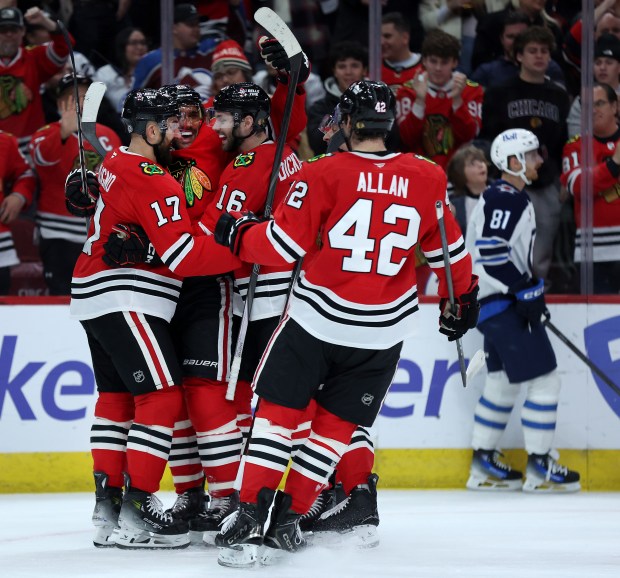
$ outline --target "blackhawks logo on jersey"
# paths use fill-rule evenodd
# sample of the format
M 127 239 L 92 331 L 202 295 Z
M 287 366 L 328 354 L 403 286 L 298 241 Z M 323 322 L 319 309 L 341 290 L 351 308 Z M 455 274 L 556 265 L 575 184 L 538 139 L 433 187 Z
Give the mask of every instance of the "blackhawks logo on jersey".
M 233 166 L 235 168 L 244 167 L 248 167 L 254 162 L 255 158 L 255 152 L 250 152 L 246 154 L 241 154 L 234 159 Z
M 97 166 L 101 163 L 102 159 L 100 155 L 94 151 L 85 149 L 84 152 L 84 157 L 85 163 L 87 170 L 95 171 Z M 72 169 L 80 168 L 80 162 L 79 155 L 74 158 Z
M 447 118 L 439 114 L 432 114 L 427 116 L 424 122 L 423 141 L 423 146 L 426 156 L 433 158 L 438 155 L 447 155 L 454 146 L 454 138 L 452 130 Z
M 20 114 L 29 104 L 33 96 L 32 92 L 27 85 L 23 83 L 22 79 L 9 75 L 0 76 L 0 120 L 8 117 L 14 114 Z
M 143 162 L 139 164 L 144 174 L 151 176 L 156 175 L 162 175 L 165 173 L 163 169 L 154 163 Z
M 180 159 L 169 165 L 169 170 L 171 174 L 182 186 L 185 194 L 187 206 L 192 207 L 195 203 L 196 199 L 201 200 L 205 192 L 212 192 L 213 189 L 211 181 L 207 174 L 196 166 L 196 161 L 193 159 Z

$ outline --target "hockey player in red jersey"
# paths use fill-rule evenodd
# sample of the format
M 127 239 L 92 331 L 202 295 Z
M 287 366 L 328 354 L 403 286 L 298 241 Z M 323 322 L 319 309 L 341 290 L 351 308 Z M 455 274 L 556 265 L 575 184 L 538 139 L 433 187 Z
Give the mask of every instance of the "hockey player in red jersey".
M 36 188 L 36 177 L 18 147 L 17 138 L 0 130 L 0 295 L 8 294 L 11 283 L 10 271 L 12 266 L 19 264 L 19 259 L 14 245 L 10 226 L 18 217 L 21 210 L 32 202 L 34 192 Z
M 69 295 L 72 273 L 86 237 L 87 225 L 83 218 L 70 215 L 65 204 L 64 184 L 67 173 L 79 166 L 79 158 L 77 130 L 77 119 L 75 111 L 74 82 L 77 82 L 81 106 L 87 89 L 92 82 L 84 76 L 68 73 L 59 80 L 57 88 L 57 102 L 60 120 L 42 127 L 34 133 L 29 145 L 30 154 L 39 179 L 40 186 L 36 217 L 39 236 L 39 248 L 43 265 L 45 281 L 51 295 Z M 119 137 L 108 127 L 97 124 L 97 134 L 103 148 L 109 151 L 121 145 Z M 87 169 L 94 170 L 103 160 L 89 142 L 83 140 L 84 153 Z
M 131 136 L 131 146 L 117 148 L 102 164 L 98 176 L 101 192 L 82 253 L 77 262 L 72 283 L 71 315 L 82 323 L 88 338 L 99 395 L 96 406 L 91 441 L 96 487 L 96 504 L 92 520 L 98 529 L 94 545 L 104 546 L 114 544 L 129 548 L 179 548 L 189 545 L 187 522 L 172 519 L 155 496 L 169 455 L 173 429 L 182 409 L 181 372 L 169 324 L 179 297 L 182 277 L 193 275 L 213 275 L 235 269 L 240 262 L 204 235 L 192 237 L 192 226 L 179 185 L 161 166 L 170 163 L 169 150 L 173 138 L 178 138 L 179 107 L 171 97 L 151 89 L 141 89 L 128 94 L 121 116 Z M 138 223 L 153 240 L 154 249 L 161 258 L 162 264 L 148 266 L 141 264 L 119 269 L 105 254 L 104 245 L 117 223 Z M 124 470 L 128 473 L 125 495 L 119 512 Z M 119 532 L 112 538 L 112 532 L 118 519 Z M 136 238 L 130 226 L 125 233 Z
M 372 426 L 397 367 L 403 340 L 415 330 L 411 320 L 418 307 L 413 253 L 418 242 L 440 279 L 439 292 L 441 296 L 440 331 L 455 340 L 477 324 L 477 278 L 471 275 L 471 261 L 456 223 L 446 209 L 446 224 L 455 294 L 459 296 L 456 314 L 450 313 L 440 235 L 435 210 L 435 201 L 446 203 L 446 177 L 440 167 L 424 159 L 385 150 L 384 139 L 394 120 L 394 98 L 385 83 L 362 81 L 354 84 L 341 96 L 342 130 L 351 152 L 321 158 L 302 167 L 282 204 L 275 210 L 275 219 L 264 223 L 252 215 L 222 215 L 216 231 L 217 241 L 227 245 L 245 261 L 265 264 L 292 263 L 303 255 L 304 264 L 283 319 L 274 333 L 254 379 L 260 399 L 244 465 L 238 514 L 224 525 L 215 542 L 221 549 L 218 560 L 221 565 L 252 566 L 259 557 L 267 564 L 283 550 L 293 552 L 305 545 L 298 526 L 300 515 L 308 511 L 347 446 L 357 425 Z M 308 440 L 294 455 L 284 492 L 275 492 L 289 462 L 292 435 L 313 396 L 319 404 Z M 269 526 L 265 528 L 268 509 L 273 501 Z
M 618 294 L 620 290 L 620 149 L 620 127 L 617 120 L 618 104 L 614 89 L 609 85 L 595 83 L 593 90 L 593 136 L 592 140 L 594 157 L 593 178 L 593 220 L 592 224 L 593 244 L 593 292 Z M 575 255 L 575 262 L 580 263 L 583 242 L 581 216 L 583 198 L 582 181 L 583 162 L 581 158 L 582 136 L 576 136 L 565 145 L 563 151 L 561 182 L 575 198 L 574 212 L 577 228 Z
M 462 73 L 454 71 L 459 62 L 459 44 L 457 39 L 440 30 L 434 30 L 426 36 L 422 46 L 422 63 L 425 69 L 397 92 L 397 99 L 402 102 L 409 98 L 414 103 L 409 114 L 398 121 L 403 148 L 425 156 L 436 162 L 445 168 L 452 155 L 461 145 L 474 139 L 480 130 L 483 89 L 476 83 L 469 81 Z

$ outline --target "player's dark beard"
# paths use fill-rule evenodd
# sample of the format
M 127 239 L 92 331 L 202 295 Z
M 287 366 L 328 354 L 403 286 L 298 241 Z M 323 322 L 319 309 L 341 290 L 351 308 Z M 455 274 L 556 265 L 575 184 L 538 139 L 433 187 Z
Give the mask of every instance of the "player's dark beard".
M 171 154 L 170 143 L 161 143 L 154 147 L 154 152 L 157 163 L 165 167 L 172 163 L 173 159 Z

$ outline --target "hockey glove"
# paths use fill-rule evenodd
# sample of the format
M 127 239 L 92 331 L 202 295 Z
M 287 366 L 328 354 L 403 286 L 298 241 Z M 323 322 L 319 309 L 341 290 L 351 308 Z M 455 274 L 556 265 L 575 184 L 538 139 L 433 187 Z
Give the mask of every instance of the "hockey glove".
M 65 184 L 65 202 L 67 210 L 73 215 L 79 217 L 89 217 L 94 214 L 96 205 L 100 192 L 96 174 L 90 170 L 86 170 L 87 191 L 83 192 L 81 173 L 81 169 L 74 169 L 68 175 Z
M 524 275 L 519 281 L 509 288 L 510 293 L 514 295 L 516 299 L 516 310 L 518 314 L 526 319 L 530 325 L 537 325 L 541 323 L 541 318 L 547 310 L 544 295 L 544 282 L 536 278 L 528 278 Z
M 129 267 L 141 264 L 145 264 L 153 266 L 162 264 L 161 260 L 156 253 L 154 248 L 144 230 L 138 225 L 131 224 L 127 225 L 122 224 L 118 224 L 111 228 L 113 231 L 104 245 L 104 249 L 105 253 L 102 258 L 107 265 L 114 268 L 121 267 Z
M 288 79 L 291 69 L 290 61 L 286 52 L 279 41 L 277 39 L 264 36 L 259 39 L 259 47 L 261 56 L 267 64 L 278 70 L 277 80 L 283 84 L 288 84 Z M 297 85 L 304 84 L 308 78 L 310 73 L 310 65 L 308 59 L 304 52 L 303 59 L 298 78 Z
M 439 322 L 440 326 L 439 331 L 443 334 L 448 336 L 449 341 L 453 341 L 461 338 L 468 330 L 476 327 L 480 310 L 480 306 L 477 300 L 478 289 L 478 277 L 472 274 L 472 280 L 468 292 L 455 299 L 455 307 L 456 311 L 453 313 L 449 300 L 445 298 L 440 299 L 440 315 Z
M 214 236 L 217 243 L 224 246 L 228 246 L 234 255 L 238 255 L 240 250 L 241 242 L 243 235 L 253 226 L 264 221 L 251 212 L 247 212 L 243 214 L 236 212 L 231 213 L 226 213 L 221 216 L 216 224 Z

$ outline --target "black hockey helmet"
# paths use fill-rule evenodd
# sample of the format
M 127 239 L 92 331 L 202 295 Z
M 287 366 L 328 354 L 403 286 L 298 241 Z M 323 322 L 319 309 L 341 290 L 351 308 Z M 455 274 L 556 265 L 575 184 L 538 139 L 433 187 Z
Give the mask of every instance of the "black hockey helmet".
M 249 82 L 243 82 L 230 85 L 223 88 L 215 98 L 213 102 L 213 108 L 215 112 L 230 112 L 233 116 L 236 127 L 244 117 L 248 115 L 252 116 L 254 120 L 254 128 L 264 130 L 266 121 L 270 114 L 270 99 L 266 92 L 256 84 Z
M 165 85 L 159 89 L 161 92 L 175 99 L 178 105 L 198 106 L 202 108 L 202 100 L 198 92 L 189 86 L 184 84 L 178 85 Z
M 163 134 L 167 129 L 167 119 L 173 116 L 179 116 L 179 109 L 176 99 L 158 90 L 149 88 L 143 88 L 130 91 L 125 99 L 121 115 L 122 120 L 129 134 L 136 133 L 144 136 L 145 131 L 148 121 L 153 121 L 157 123 Z
M 59 97 L 68 89 L 74 90 L 74 78 L 78 85 L 86 86 L 90 86 L 92 82 L 89 78 L 83 75 L 77 74 L 71 72 L 62 76 L 58 82 L 56 89 L 56 96 Z
M 370 132 L 389 131 L 392 127 L 395 117 L 395 98 L 389 87 L 381 81 L 363 80 L 352 84 L 341 96 L 339 106 L 343 117 L 350 117 L 353 130 L 363 133 Z

